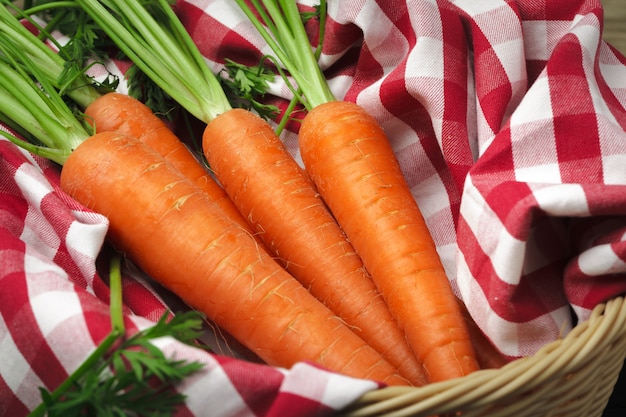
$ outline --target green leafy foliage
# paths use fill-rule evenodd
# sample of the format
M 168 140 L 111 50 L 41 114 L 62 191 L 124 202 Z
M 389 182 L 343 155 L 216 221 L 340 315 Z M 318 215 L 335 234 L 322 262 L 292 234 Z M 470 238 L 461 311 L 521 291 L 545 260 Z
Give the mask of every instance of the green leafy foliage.
M 111 258 L 110 281 L 110 310 L 112 331 L 68 378 L 52 392 L 40 387 L 42 402 L 28 417 L 72 417 L 94 416 L 103 417 L 163 417 L 173 415 L 186 398 L 183 394 L 175 390 L 175 385 L 190 375 L 202 369 L 203 364 L 167 357 L 154 342 L 162 338 L 173 338 L 185 344 L 199 347 L 197 340 L 202 332 L 203 317 L 199 312 L 189 311 L 171 316 L 165 312 L 157 323 L 126 337 L 122 308 L 121 257 L 115 253 Z
M 319 19 L 321 14 L 321 6 L 319 5 L 315 5 L 313 11 L 309 12 L 301 12 L 301 18 L 303 23 L 306 24 L 309 20 L 314 19 Z
M 168 358 L 153 342 L 156 338 L 173 337 L 184 343 L 193 345 L 200 334 L 202 319 L 196 311 L 173 316 L 169 321 L 166 314 L 153 326 L 138 332 L 121 342 L 119 346 L 96 361 L 81 377 L 74 380 L 70 388 L 56 401 L 47 390 L 40 389 L 47 414 L 51 417 L 94 416 L 140 416 L 151 417 L 170 416 L 185 399 L 184 395 L 174 390 L 174 385 L 202 368 L 203 364 Z
M 46 23 L 45 34 L 48 38 L 50 33 L 57 31 L 70 38 L 62 47 L 60 53 L 65 58 L 65 70 L 62 76 L 61 84 L 68 83 L 78 73 L 84 73 L 89 61 L 103 62 L 108 58 L 114 45 L 106 35 L 93 21 L 90 17 L 79 8 L 71 6 L 71 3 L 52 0 L 34 0 L 30 5 L 33 11 L 40 10 L 38 16 Z M 111 90 L 116 89 L 119 80 L 113 77 L 104 82 L 102 86 Z
M 112 58 L 122 60 L 127 59 L 113 41 L 99 25 L 81 8 L 71 1 L 48 0 L 35 0 L 30 2 L 29 13 L 35 13 L 46 23 L 45 30 L 48 34 L 57 31 L 67 37 L 67 42 L 62 45 L 59 53 L 63 55 L 66 65 L 61 78 L 61 83 L 68 83 L 79 73 L 84 73 L 88 67 L 94 63 L 103 63 Z M 142 101 L 156 113 L 168 116 L 179 105 L 160 88 L 135 65 L 131 65 L 125 74 L 125 79 L 128 85 L 130 95 Z M 112 73 L 111 76 L 102 82 L 101 91 L 114 90 L 118 87 L 119 81 Z M 155 6 L 153 1 L 142 1 L 150 13 L 154 15 L 156 19 L 164 19 L 162 10 Z M 168 0 L 169 4 L 174 4 L 175 0 Z
M 147 76 L 135 65 L 131 65 L 126 72 L 125 76 L 128 81 L 128 94 L 133 97 L 138 99 L 151 109 L 154 113 L 173 121 L 175 113 L 182 110 L 178 103 L 167 94 Z
M 256 111 L 260 116 L 268 119 L 276 116 L 279 111 L 276 106 L 268 104 L 262 102 L 262 98 L 265 97 L 269 87 L 269 83 L 275 79 L 275 74 L 266 67 L 261 64 L 254 66 L 247 66 L 226 58 L 224 71 L 225 75 L 220 78 L 223 88 L 233 105 L 250 110 Z

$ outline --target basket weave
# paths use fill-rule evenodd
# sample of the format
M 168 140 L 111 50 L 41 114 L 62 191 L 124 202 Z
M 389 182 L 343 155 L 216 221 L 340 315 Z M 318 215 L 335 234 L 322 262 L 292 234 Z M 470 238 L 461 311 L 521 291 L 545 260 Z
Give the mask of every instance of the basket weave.
M 389 387 L 367 393 L 338 415 L 345 417 L 378 416 L 392 417 L 409 416 L 464 416 L 516 417 L 539 416 L 586 417 L 601 416 L 615 385 L 626 356 L 626 304 L 623 297 L 618 297 L 596 307 L 588 320 L 577 325 L 566 337 L 545 346 L 533 356 L 516 360 L 499 369 L 480 370 L 462 378 L 432 384 L 422 387 Z

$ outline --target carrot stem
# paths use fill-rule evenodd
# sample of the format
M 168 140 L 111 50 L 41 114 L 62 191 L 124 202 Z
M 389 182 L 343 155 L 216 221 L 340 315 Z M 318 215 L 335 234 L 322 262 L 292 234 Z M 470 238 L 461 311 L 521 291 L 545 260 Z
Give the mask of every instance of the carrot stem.
M 4 37 L 11 40 L 12 45 L 19 48 L 28 57 L 31 64 L 38 68 L 38 76 L 43 77 L 54 86 L 60 90 L 60 94 L 65 94 L 78 104 L 84 107 L 101 95 L 83 73 L 77 74 L 63 85 L 59 84 L 61 75 L 64 69 L 65 61 L 61 55 L 62 51 L 52 36 L 46 33 L 46 38 L 53 42 L 60 53 L 55 52 L 50 46 L 43 42 L 33 42 L 34 36 L 15 16 L 26 19 L 45 35 L 45 29 L 34 20 L 29 17 L 36 9 L 25 11 L 19 9 L 6 0 L 1 1 L 8 6 L 0 8 L 0 33 Z M 16 14 L 14 15 L 10 12 L 8 7 Z M 71 2 L 58 2 L 64 4 Z
M 73 388 L 76 382 L 84 375 L 92 369 L 95 365 L 125 333 L 125 327 L 123 318 L 122 301 L 121 266 L 121 257 L 118 253 L 111 258 L 110 265 L 110 274 L 109 278 L 110 292 L 110 303 L 111 331 L 106 337 L 75 371 L 70 374 L 54 391 L 49 394 L 51 402 L 57 401 L 69 390 Z M 37 417 L 45 415 L 47 404 L 44 401 L 29 413 L 27 417 Z
M 263 23 L 259 20 L 244 0 L 235 0 L 263 38 L 273 50 L 276 56 L 283 64 L 305 93 L 303 97 L 303 104 L 309 110 L 323 103 L 336 100 L 317 62 L 316 53 L 312 49 L 298 9 L 297 3 L 293 1 L 261 1 L 255 0 L 251 2 L 257 13 L 262 17 Z M 320 5 L 320 10 L 325 13 L 326 7 L 325 0 L 321 0 Z M 323 24 L 320 33 L 322 34 Z M 322 38 L 320 34 L 320 42 Z
M 0 48 L 4 59 L 0 60 L 0 70 L 2 74 L 0 78 L 0 89 L 5 93 L 0 101 L 0 112 L 6 116 L 10 115 L 9 119 L 39 139 L 49 149 L 45 151 L 40 147 L 30 148 L 35 153 L 46 152 L 45 156 L 62 165 L 69 155 L 88 135 L 86 129 L 75 117 L 58 94 L 47 94 L 54 89 L 44 76 L 39 77 L 38 81 L 42 85 L 41 89 L 30 77 L 24 67 L 32 74 L 39 74 L 38 68 L 25 58 L 18 63 L 14 57 L 23 55 L 19 49 L 14 46 L 8 38 L 0 36 Z
M 111 325 L 113 330 L 123 334 L 125 328 L 123 314 L 122 288 L 121 267 L 121 255 L 117 253 L 112 255 L 110 262 L 109 284 L 110 292 L 110 305 Z
M 232 108 L 216 76 L 210 69 L 188 33 L 165 0 L 158 0 L 159 9 L 162 13 L 163 21 L 157 21 L 139 2 L 123 0 L 111 0 L 105 3 L 111 8 L 103 6 L 103 2 L 96 0 L 75 0 L 84 9 L 130 59 L 139 68 L 170 96 L 189 112 L 200 120 L 208 123 L 218 115 Z

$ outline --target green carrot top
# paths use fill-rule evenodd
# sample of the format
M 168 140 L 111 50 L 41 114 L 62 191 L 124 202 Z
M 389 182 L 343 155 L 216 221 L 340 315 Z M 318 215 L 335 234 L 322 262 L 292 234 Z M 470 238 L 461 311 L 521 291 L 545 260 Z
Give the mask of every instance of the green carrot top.
M 66 95 L 83 108 L 100 96 L 102 92 L 114 89 L 116 84 L 108 80 L 100 84 L 96 83 L 89 77 L 85 75 L 85 69 L 68 71 L 67 67 L 72 63 L 64 54 L 60 44 L 55 44 L 58 53 L 29 30 L 18 18 L 29 18 L 8 0 L 1 0 L 4 7 L 0 7 L 0 36 L 6 39 L 10 39 L 12 44 L 23 52 L 27 57 L 32 66 L 38 69 L 38 75 L 44 78 L 58 89 L 61 95 Z M 31 23 L 43 32 L 43 28 L 31 19 Z M 55 43 L 54 38 L 48 34 L 46 38 Z
M 12 39 L 0 32 L 0 93 L 3 97 L 0 101 L 0 121 L 38 144 L 26 142 L 5 132 L 1 133 L 18 145 L 36 154 L 47 158 L 62 165 L 74 149 L 90 136 L 90 131 L 86 124 L 82 123 L 68 106 L 49 80 L 38 69 L 20 47 L 15 45 Z
M 196 118 L 207 123 L 234 106 L 252 109 L 267 119 L 277 114 L 277 107 L 261 103 L 257 98 L 264 96 L 268 88 L 268 82 L 276 77 L 261 65 L 250 67 L 238 64 L 226 58 L 224 76 L 213 72 L 171 6 L 172 1 L 162 0 L 141 1 L 137 0 L 78 0 L 70 1 L 38 0 L 30 13 L 45 11 L 50 21 L 66 27 L 70 24 L 67 20 L 79 20 L 86 29 L 79 31 L 74 28 L 69 34 L 71 42 L 80 42 L 94 46 L 90 38 L 99 37 L 103 31 L 124 55 L 164 92 Z M 306 62 L 315 62 L 315 57 L 309 58 L 304 50 L 310 47 L 303 28 L 298 9 L 294 2 L 289 8 L 288 29 L 283 38 L 294 40 L 291 48 L 295 51 L 303 51 L 296 67 L 308 69 L 303 75 L 294 74 L 299 84 L 315 86 L 315 90 L 322 92 L 316 102 L 334 99 L 317 67 Z M 84 17 L 77 11 L 67 11 L 73 5 L 91 17 L 93 24 L 84 23 Z M 293 35 L 287 32 L 293 29 Z M 325 9 L 325 2 L 320 8 Z M 263 56 L 261 62 L 268 58 Z M 295 90 L 297 98 L 301 98 Z M 287 61 L 283 56 L 281 61 Z
M 314 51 L 309 40 L 303 21 L 296 2 L 292 0 L 253 0 L 250 7 L 245 0 L 236 0 L 240 7 L 260 34 L 271 48 L 278 59 L 296 82 L 302 93 L 304 106 L 309 110 L 323 103 L 336 100 L 318 63 L 317 57 L 321 50 Z M 319 47 L 323 44 L 326 14 L 326 0 L 321 0 L 319 7 L 320 26 Z
M 212 72 L 188 33 L 166 0 L 154 0 L 147 6 L 138 1 L 120 0 L 112 0 L 105 2 L 94 0 L 75 0 L 76 4 L 92 17 L 127 57 L 165 92 L 196 118 L 208 123 L 218 115 L 232 108 L 217 76 Z

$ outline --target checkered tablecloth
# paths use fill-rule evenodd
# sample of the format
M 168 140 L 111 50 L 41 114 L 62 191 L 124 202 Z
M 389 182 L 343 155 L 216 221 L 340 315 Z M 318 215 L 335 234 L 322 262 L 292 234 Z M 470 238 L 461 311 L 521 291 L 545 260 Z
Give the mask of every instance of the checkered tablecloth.
M 336 97 L 361 104 L 379 120 L 388 133 L 405 174 L 435 240 L 454 289 L 481 328 L 504 354 L 512 358 L 530 355 L 546 343 L 563 336 L 597 304 L 626 290 L 626 58 L 602 40 L 603 11 L 599 0 L 437 1 L 329 0 L 329 19 L 321 62 Z M 58 188 L 58 166 L 24 153 L 4 139 L 0 144 L 0 416 L 22 416 L 41 401 L 37 387 L 54 388 L 87 357 L 109 330 L 108 289 L 101 265 L 108 220 L 79 206 Z M 225 355 L 214 355 L 164 339 L 162 346 L 167 353 L 206 362 L 206 369 L 178 388 L 188 396 L 187 408 L 180 410 L 180 416 L 298 416 L 330 414 L 379 384 L 335 375 L 304 363 L 290 369 L 277 369 Z M 212 68 L 219 72 L 226 57 L 252 64 L 269 51 L 231 0 L 189 0 L 179 1 L 175 8 Z M 150 325 L 167 307 L 161 291 L 137 271 L 127 270 L 124 279 L 124 299 L 130 331 Z M 279 80 L 270 89 L 277 101 L 290 98 L 289 91 Z M 297 131 L 286 132 L 282 138 L 297 159 Z M 313 7 L 314 1 L 301 1 L 302 8 Z

